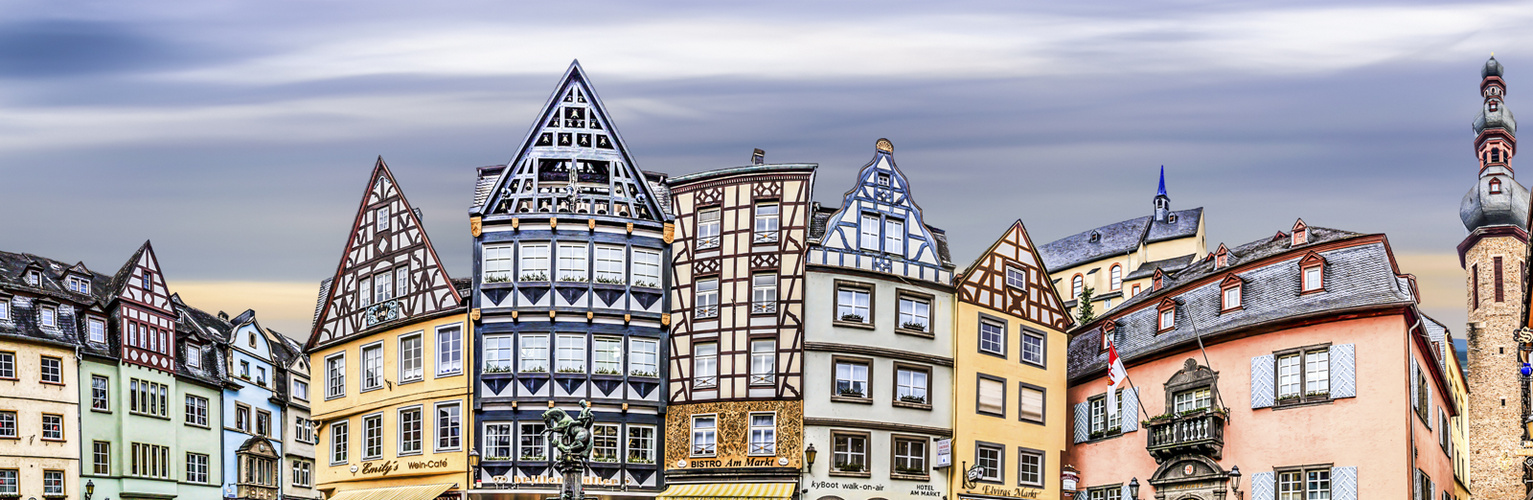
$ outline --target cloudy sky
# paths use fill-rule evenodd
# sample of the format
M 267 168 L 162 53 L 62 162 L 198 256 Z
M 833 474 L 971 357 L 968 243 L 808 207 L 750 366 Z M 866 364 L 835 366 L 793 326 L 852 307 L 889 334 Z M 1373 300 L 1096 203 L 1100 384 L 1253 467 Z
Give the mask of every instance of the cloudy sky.
M 745 163 L 756 146 L 773 162 L 819 162 L 817 200 L 835 203 L 880 137 L 889 137 L 930 223 L 949 230 L 956 260 L 967 263 L 1013 220 L 1021 218 L 1039 243 L 1150 211 L 1157 167 L 1165 164 L 1174 208 L 1206 206 L 1210 247 L 1265 237 L 1301 218 L 1313 225 L 1387 234 L 1406 271 L 1419 274 L 1428 312 L 1462 332 L 1464 291 L 1453 247 L 1466 235 L 1456 211 L 1475 174 L 1470 121 L 1478 109 L 1478 69 L 1493 50 L 1507 67 L 1510 108 L 1532 110 L 1533 53 L 1533 3 L 1241 2 L 881 2 L 672 3 L 484 2 L 7 2 L 0 32 L 0 246 L 114 271 L 143 240 L 152 238 L 173 289 L 206 310 L 255 308 L 265 324 L 297 337 L 307 335 L 317 282 L 333 273 L 369 169 L 380 154 L 390 163 L 454 276 L 468 276 L 468 216 L 474 167 L 506 162 L 571 59 L 582 61 L 642 168 L 678 174 Z

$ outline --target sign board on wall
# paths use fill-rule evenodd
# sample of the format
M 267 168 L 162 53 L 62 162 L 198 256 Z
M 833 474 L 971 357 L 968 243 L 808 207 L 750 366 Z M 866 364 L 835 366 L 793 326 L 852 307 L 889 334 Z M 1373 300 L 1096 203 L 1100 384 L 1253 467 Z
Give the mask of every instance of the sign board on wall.
M 952 439 L 942 439 L 937 441 L 936 448 L 936 455 L 934 465 L 937 468 L 950 467 L 952 464 Z

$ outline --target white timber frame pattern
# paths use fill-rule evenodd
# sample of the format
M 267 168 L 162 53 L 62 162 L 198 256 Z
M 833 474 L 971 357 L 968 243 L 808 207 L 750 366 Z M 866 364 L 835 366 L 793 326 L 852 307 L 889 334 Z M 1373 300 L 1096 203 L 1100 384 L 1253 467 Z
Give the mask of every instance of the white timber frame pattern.
M 377 161 L 360 206 L 341 261 L 325 298 L 306 349 L 329 345 L 365 332 L 386 328 L 412 318 L 448 311 L 460 306 L 462 298 L 452 285 L 417 215 L 400 189 L 381 156 Z
M 1062 331 L 1068 328 L 1073 322 L 1065 310 L 1045 268 L 1020 219 L 1014 223 L 1001 238 L 986 251 L 957 285 L 958 298 L 965 302 L 978 304 L 1041 324 L 1052 326 Z M 1019 287 L 1015 276 L 1008 276 L 1019 272 L 1025 274 L 1025 287 Z
M 886 139 L 879 139 L 874 159 L 861 169 L 856 186 L 845 194 L 841 208 L 828 219 L 823 237 L 808 250 L 809 264 L 845 267 L 892 274 L 945 284 L 953 282 L 952 268 L 939 256 L 936 238 L 922 219 L 922 211 L 911 196 L 906 178 L 896 165 L 892 156 L 892 144 Z M 892 231 L 901 231 L 905 235 L 893 235 Z M 875 220 L 878 227 L 869 227 Z
M 120 305 L 116 313 L 123 348 L 122 361 L 166 372 L 174 372 L 176 319 L 180 316 L 173 311 L 167 287 L 151 244 L 146 241 L 115 277 L 113 292 Z

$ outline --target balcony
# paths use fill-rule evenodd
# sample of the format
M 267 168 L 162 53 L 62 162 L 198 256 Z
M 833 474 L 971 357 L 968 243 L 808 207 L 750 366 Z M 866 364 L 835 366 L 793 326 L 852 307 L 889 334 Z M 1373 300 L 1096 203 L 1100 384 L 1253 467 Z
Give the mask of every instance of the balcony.
M 1227 417 L 1223 412 L 1215 410 L 1205 410 L 1186 411 L 1183 415 L 1157 417 L 1148 422 L 1148 441 L 1147 450 L 1159 463 L 1176 455 L 1187 453 L 1206 455 L 1217 460 L 1222 458 L 1223 432 Z

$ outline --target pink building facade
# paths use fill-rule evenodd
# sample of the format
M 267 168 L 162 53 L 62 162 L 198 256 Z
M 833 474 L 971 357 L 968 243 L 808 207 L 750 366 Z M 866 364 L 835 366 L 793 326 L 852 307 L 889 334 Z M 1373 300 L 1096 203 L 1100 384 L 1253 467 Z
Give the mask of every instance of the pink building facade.
M 1079 328 L 1070 343 L 1068 400 L 1075 429 L 1065 462 L 1079 471 L 1078 500 L 1134 499 L 1134 483 L 1139 498 L 1162 500 L 1252 500 L 1392 498 L 1450 499 L 1455 489 L 1450 419 L 1457 414 L 1439 352 L 1452 352 L 1434 345 L 1419 311 L 1413 278 L 1399 271 L 1385 237 L 1308 226 L 1301 221 L 1289 232 L 1229 249 L 1224 247 L 1176 273 L 1159 273 L 1155 286 Z M 1106 337 L 1116 345 L 1132 383 L 1121 386 L 1119 418 L 1106 409 Z

